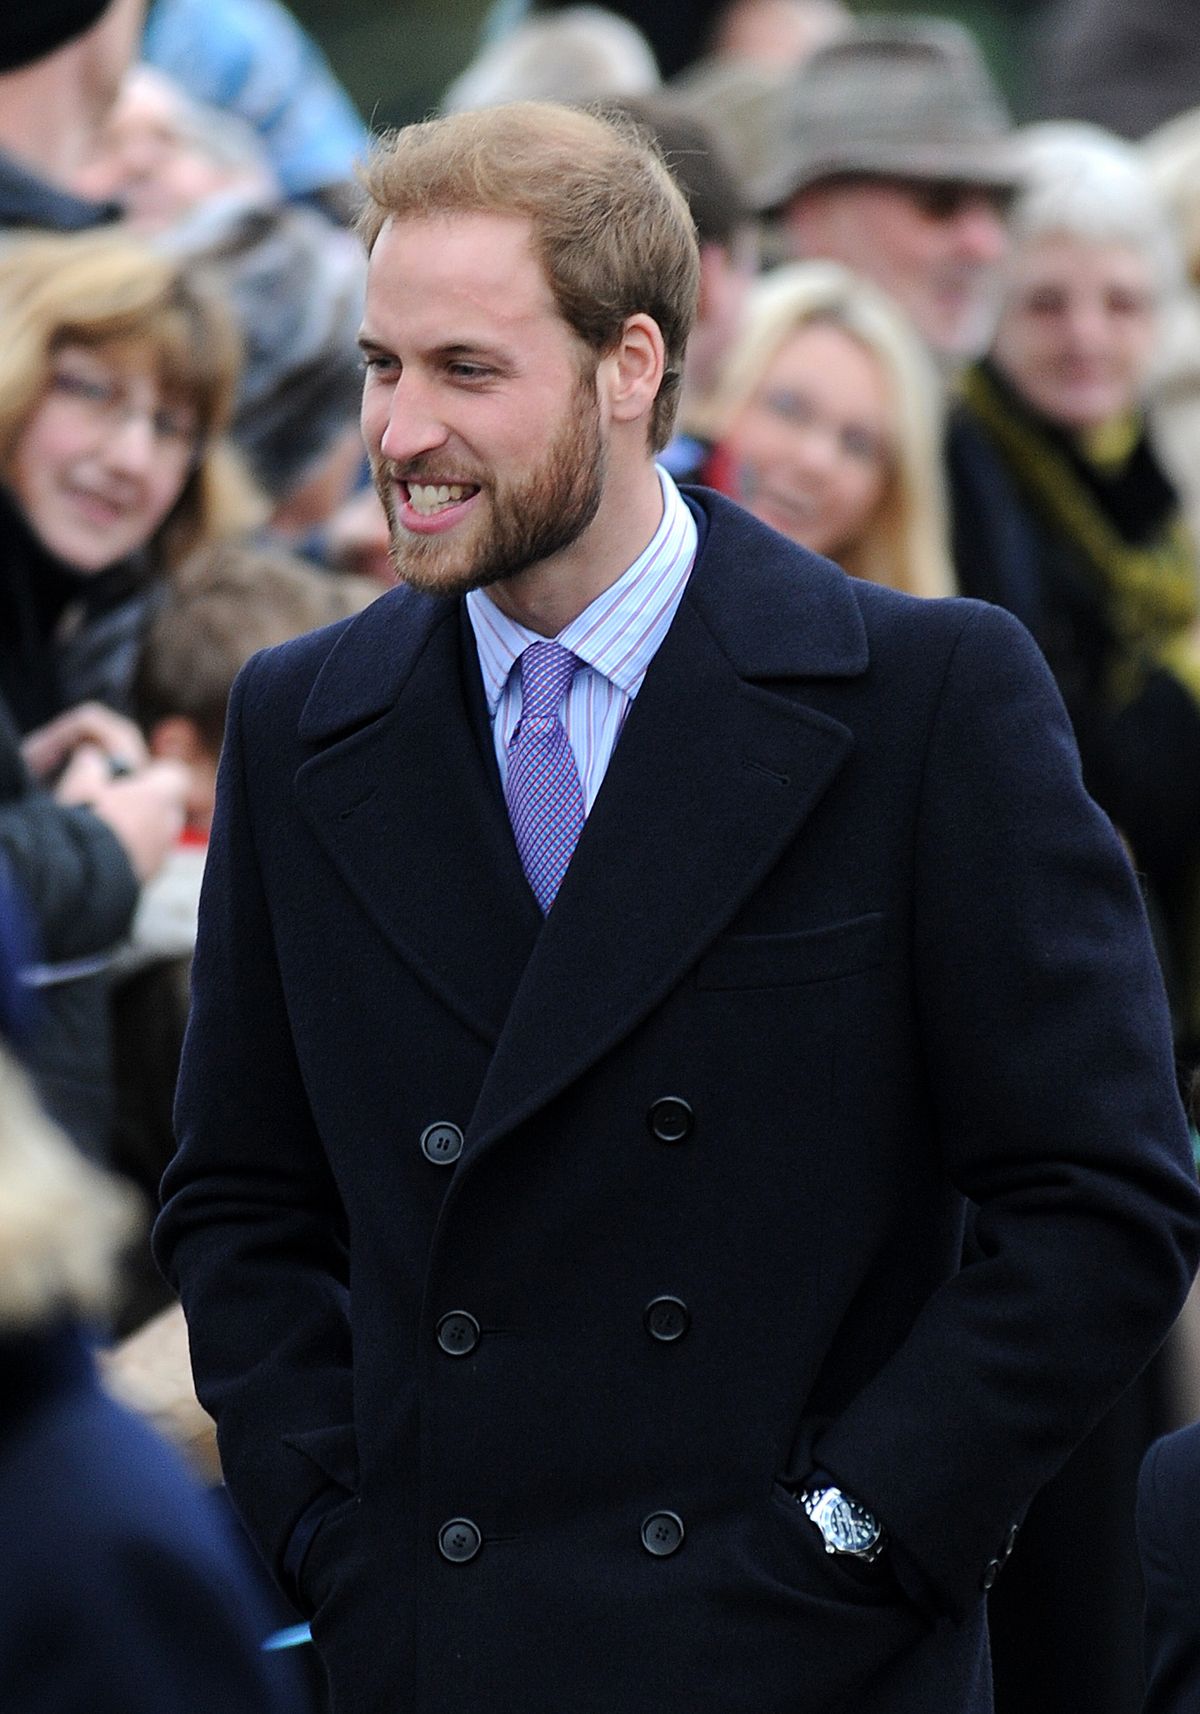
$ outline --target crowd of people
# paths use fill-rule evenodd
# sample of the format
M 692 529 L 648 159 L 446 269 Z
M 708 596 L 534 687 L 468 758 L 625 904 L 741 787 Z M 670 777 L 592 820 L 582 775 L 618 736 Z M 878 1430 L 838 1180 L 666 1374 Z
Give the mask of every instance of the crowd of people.
M 226 711 L 237 675 L 256 652 L 364 610 L 393 584 L 395 520 L 362 452 L 360 332 L 367 281 L 357 173 L 370 139 L 317 47 L 273 0 L 123 0 L 47 0 L 0 23 L 0 965 L 0 1512 L 22 1539 L 0 1614 L 0 1704 L 22 1710 L 318 1711 L 327 1705 L 302 1610 L 274 1590 L 220 1499 L 221 1454 L 191 1384 L 183 1313 L 150 1256 L 149 1223 L 175 1144 L 171 1118 Z M 631 18 L 585 4 L 492 18 L 491 38 L 445 92 L 447 115 L 530 101 L 586 104 L 660 151 L 688 203 L 699 246 L 699 305 L 686 356 L 663 385 L 677 415 L 659 461 L 672 480 L 718 491 L 776 532 L 863 580 L 924 601 L 964 595 L 1008 610 L 1032 633 L 1068 711 L 1088 792 L 1112 820 L 1139 880 L 1170 1005 L 1178 1088 L 1186 1107 L 1200 1074 L 1200 374 L 1200 110 L 1175 109 L 1133 140 L 1063 108 L 1017 126 L 971 34 L 947 18 L 859 15 L 834 0 L 728 0 L 680 69 Z M 1200 1336 L 1189 1304 L 1162 1351 L 1034 1500 L 989 1599 L 998 1714 L 1137 1714 L 1148 1684 L 1153 1714 L 1200 1705 L 1200 1625 L 1190 1646 L 1157 1606 L 1144 1657 L 1144 1575 L 1165 1583 L 1175 1506 L 1158 1494 L 1184 1443 L 1148 1462 L 1141 1503 L 1145 1574 L 1135 1533 L 1139 1467 L 1155 1439 L 1200 1418 Z

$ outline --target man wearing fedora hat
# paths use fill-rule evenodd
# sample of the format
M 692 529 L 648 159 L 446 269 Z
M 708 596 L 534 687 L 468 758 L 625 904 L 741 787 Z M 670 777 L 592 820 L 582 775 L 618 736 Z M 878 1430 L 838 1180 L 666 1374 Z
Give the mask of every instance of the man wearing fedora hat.
M 121 78 L 137 51 L 146 0 L 37 0 L 37 4 L 5 6 L 0 21 L 0 230 L 32 228 L 67 231 L 85 228 L 112 218 L 116 211 L 78 198 L 66 188 L 88 152 L 116 94 Z
M 925 18 L 869 19 L 815 51 L 782 95 L 778 152 L 760 199 L 777 210 L 786 250 L 793 256 L 833 259 L 876 282 L 901 305 L 936 356 L 951 366 L 983 349 L 990 332 L 996 274 L 1006 248 L 1004 205 L 1018 181 L 1009 115 L 969 32 L 948 20 Z

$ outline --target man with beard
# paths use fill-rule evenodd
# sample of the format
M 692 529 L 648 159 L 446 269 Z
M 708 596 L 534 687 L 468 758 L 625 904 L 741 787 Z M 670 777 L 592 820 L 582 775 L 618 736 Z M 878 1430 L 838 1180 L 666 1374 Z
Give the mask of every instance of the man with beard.
M 1133 877 L 1110 827 L 1082 792 L 1068 726 L 1034 646 L 1008 615 L 966 602 L 925 603 L 853 581 L 704 490 L 679 492 L 653 459 L 668 440 L 699 272 L 688 212 L 659 156 L 617 123 L 541 103 L 458 115 L 401 131 L 369 166 L 363 424 L 403 585 L 349 622 L 257 657 L 233 693 L 206 884 L 173 1163 L 156 1245 L 188 1311 L 199 1394 L 217 1419 L 226 1480 L 252 1535 L 312 1624 L 338 1713 L 812 1714 L 849 1706 L 876 1714 L 985 1714 L 991 1705 L 983 1604 L 1031 1495 L 1162 1338 L 1194 1268 L 1200 1222 L 1162 995 Z M 978 1258 L 961 1265 L 967 1199 L 977 1207 Z

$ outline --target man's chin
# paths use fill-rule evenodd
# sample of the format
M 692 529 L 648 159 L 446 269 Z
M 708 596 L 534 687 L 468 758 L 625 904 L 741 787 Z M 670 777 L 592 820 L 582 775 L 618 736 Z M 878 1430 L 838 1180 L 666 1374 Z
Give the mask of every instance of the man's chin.
M 421 593 L 450 598 L 462 596 L 474 589 L 483 588 L 502 580 L 508 573 L 504 568 L 488 565 L 468 564 L 444 551 L 434 552 L 421 551 L 423 545 L 415 547 L 410 537 L 397 538 L 393 533 L 389 554 L 396 580 Z

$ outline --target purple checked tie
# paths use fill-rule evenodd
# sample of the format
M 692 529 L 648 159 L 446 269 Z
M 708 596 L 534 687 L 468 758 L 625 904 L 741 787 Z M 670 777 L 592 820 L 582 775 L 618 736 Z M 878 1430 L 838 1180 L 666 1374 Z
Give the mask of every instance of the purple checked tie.
M 530 885 L 544 914 L 550 909 L 574 851 L 584 820 L 584 801 L 577 767 L 567 734 L 558 717 L 558 708 L 580 663 L 575 655 L 553 641 L 531 644 L 520 656 L 522 707 L 520 721 L 508 748 L 506 796 L 517 848 Z

